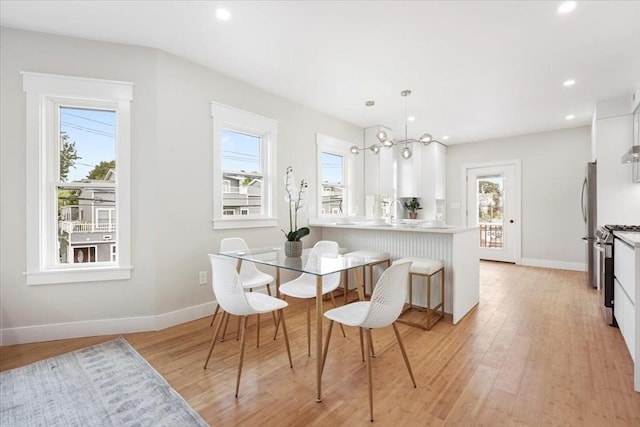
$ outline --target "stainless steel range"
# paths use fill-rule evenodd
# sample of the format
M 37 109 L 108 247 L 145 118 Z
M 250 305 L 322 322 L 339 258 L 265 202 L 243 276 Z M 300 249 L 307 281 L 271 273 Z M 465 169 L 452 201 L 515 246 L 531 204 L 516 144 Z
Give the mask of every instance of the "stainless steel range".
M 640 232 L 640 225 L 606 225 L 595 232 L 596 244 L 599 255 L 599 275 L 597 284 L 603 299 L 603 307 L 605 319 L 607 323 L 613 326 L 617 326 L 617 322 L 613 314 L 613 308 L 615 303 L 614 298 L 614 257 L 613 240 L 615 231 L 630 232 Z

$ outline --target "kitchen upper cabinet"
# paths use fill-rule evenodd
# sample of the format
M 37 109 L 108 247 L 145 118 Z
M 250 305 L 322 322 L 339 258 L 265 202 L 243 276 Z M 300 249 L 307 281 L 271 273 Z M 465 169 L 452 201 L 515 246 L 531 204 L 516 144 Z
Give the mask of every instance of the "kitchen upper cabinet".
M 628 151 L 632 144 L 633 128 L 633 117 L 630 111 L 629 96 L 598 102 L 596 106 L 596 125 L 594 135 L 594 139 L 597 161 L 597 202 L 598 224 L 636 224 L 640 215 L 640 206 L 638 202 L 640 194 L 640 185 L 632 184 L 630 166 L 621 163 L 621 156 Z
M 445 199 L 446 189 L 446 146 L 435 142 L 425 146 L 416 143 L 412 144 L 413 156 L 409 159 L 405 160 L 401 158 L 398 162 L 398 197 L 403 198 L 416 197 L 420 199 L 423 208 L 420 212 L 420 217 L 430 219 L 435 218 L 436 206 L 436 199 Z
M 365 168 L 364 181 L 364 190 L 366 195 L 383 195 L 392 196 L 394 193 L 394 154 L 392 149 L 381 148 L 379 153 L 376 155 L 370 152 L 362 152 L 359 154 L 364 156 Z M 376 134 L 379 129 L 383 129 L 387 134 L 391 136 L 391 129 L 376 126 L 365 129 L 365 146 L 369 147 L 374 144 L 379 144 Z
M 446 146 L 439 143 L 434 142 L 426 146 L 419 143 L 408 144 L 412 150 L 412 157 L 408 159 L 403 159 L 400 153 L 404 144 L 396 145 L 390 149 L 382 148 L 377 155 L 364 151 L 359 154 L 364 156 L 365 165 L 364 182 L 365 194 L 369 196 L 387 196 L 391 199 L 418 197 L 423 208 L 420 212 L 420 218 L 434 219 L 437 199 L 444 199 L 446 192 Z M 381 127 L 376 126 L 365 129 L 365 147 L 380 143 L 375 136 Z M 393 136 L 390 129 L 382 127 L 390 137 Z
M 409 144 L 412 151 L 412 156 L 408 159 L 403 159 L 400 154 L 405 145 L 394 146 L 394 153 L 395 157 L 398 161 L 397 172 L 398 170 L 398 189 L 397 196 L 400 198 L 409 198 L 411 197 L 422 198 L 424 181 L 423 178 L 423 170 L 424 166 L 423 155 L 427 147 L 423 147 L 422 144 Z

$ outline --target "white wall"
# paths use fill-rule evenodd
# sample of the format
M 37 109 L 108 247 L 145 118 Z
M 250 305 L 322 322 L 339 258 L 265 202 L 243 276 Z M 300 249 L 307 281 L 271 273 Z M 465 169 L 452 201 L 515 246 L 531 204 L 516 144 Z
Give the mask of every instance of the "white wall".
M 591 132 L 590 126 L 458 145 L 449 145 L 447 152 L 447 222 L 451 224 L 465 224 L 465 218 L 459 207 L 464 205 L 466 187 L 462 181 L 464 165 L 502 160 L 521 159 L 522 175 L 522 220 L 522 264 L 581 270 L 585 269 L 586 251 L 583 241 L 584 227 L 580 207 L 580 194 L 586 166 L 591 154 Z
M 212 127 L 209 101 L 225 103 L 276 119 L 279 123 L 277 158 L 278 171 L 284 172 L 286 165 L 293 166 L 298 176 L 310 182 L 309 200 L 315 200 L 316 173 L 315 166 L 315 133 L 319 132 L 361 145 L 363 137 L 362 129 L 171 55 L 151 49 L 91 41 L 2 28 L 0 35 L 0 113 L 1 119 L 0 140 L 0 327 L 2 344 L 157 329 L 205 315 L 213 308 L 211 286 L 198 286 L 198 271 L 210 271 L 206 253 L 217 251 L 222 237 L 243 236 L 251 247 L 283 241 L 280 228 L 285 228 L 286 210 L 281 187 L 276 198 L 281 219 L 279 228 L 215 231 L 212 227 Z M 132 109 L 132 279 L 127 281 L 31 286 L 25 284 L 25 179 L 25 102 L 20 71 L 26 71 L 128 81 L 135 83 Z M 310 246 L 320 237 L 313 234 L 304 239 L 305 246 Z M 357 176 L 362 176 L 362 166 L 359 162 Z M 355 194 L 363 194 L 360 182 Z

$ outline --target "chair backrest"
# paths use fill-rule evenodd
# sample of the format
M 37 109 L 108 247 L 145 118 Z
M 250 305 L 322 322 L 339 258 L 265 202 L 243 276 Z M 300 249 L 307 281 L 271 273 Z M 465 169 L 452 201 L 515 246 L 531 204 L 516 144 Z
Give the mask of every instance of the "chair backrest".
M 212 271 L 212 286 L 215 298 L 222 309 L 230 314 L 242 316 L 247 315 L 254 314 L 255 312 L 248 302 L 239 276 L 235 268 L 236 260 L 232 258 L 217 255 L 209 254 Z
M 248 250 L 248 247 L 244 239 L 236 237 L 231 238 L 226 238 L 221 240 L 220 247 L 220 252 L 239 251 L 244 250 Z M 240 270 L 240 277 L 244 280 L 254 275 L 259 272 L 257 268 L 253 262 L 243 261 Z
M 369 328 L 380 328 L 385 327 L 395 322 L 401 313 L 406 300 L 409 282 L 409 270 L 412 262 L 406 262 L 393 265 L 385 270 L 377 282 L 371 297 L 369 311 L 361 326 Z
M 335 257 L 339 256 L 339 246 L 337 242 L 333 241 L 319 241 L 313 246 L 312 252 L 307 260 L 306 266 L 309 267 L 313 264 L 317 264 L 318 260 L 318 257 Z M 327 275 L 323 277 L 323 283 L 325 288 L 337 288 L 340 283 L 341 276 L 339 272 Z M 314 280 L 315 282 L 315 276 L 313 276 Z

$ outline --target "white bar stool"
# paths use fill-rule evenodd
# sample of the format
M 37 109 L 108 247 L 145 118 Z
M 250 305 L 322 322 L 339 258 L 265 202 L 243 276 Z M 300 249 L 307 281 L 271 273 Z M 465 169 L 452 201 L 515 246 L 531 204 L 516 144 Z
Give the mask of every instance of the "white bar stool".
M 408 307 L 403 310 L 403 314 L 411 309 L 424 310 L 420 307 L 413 306 L 412 294 L 413 284 L 413 276 L 426 277 L 426 295 L 427 299 L 426 304 L 426 319 L 425 323 L 419 323 L 403 319 L 397 321 L 403 323 L 423 329 L 430 330 L 435 323 L 444 317 L 445 285 L 445 278 L 444 265 L 442 261 L 436 259 L 408 257 L 396 260 L 392 264 L 408 262 L 412 262 L 409 272 L 409 302 Z M 441 294 L 440 303 L 433 307 L 431 305 L 431 277 L 440 272 L 441 284 Z
M 391 265 L 391 258 L 389 252 L 383 252 L 367 250 L 358 250 L 347 253 L 346 255 L 374 260 L 376 261 L 368 266 L 371 289 L 372 293 L 374 280 L 373 271 L 373 267 L 382 264 L 386 264 L 385 269 Z M 343 280 L 343 285 L 344 304 L 347 304 L 347 297 L 349 290 L 349 275 L 347 271 L 346 276 L 346 280 Z M 363 290 L 366 295 L 366 272 L 363 276 Z

